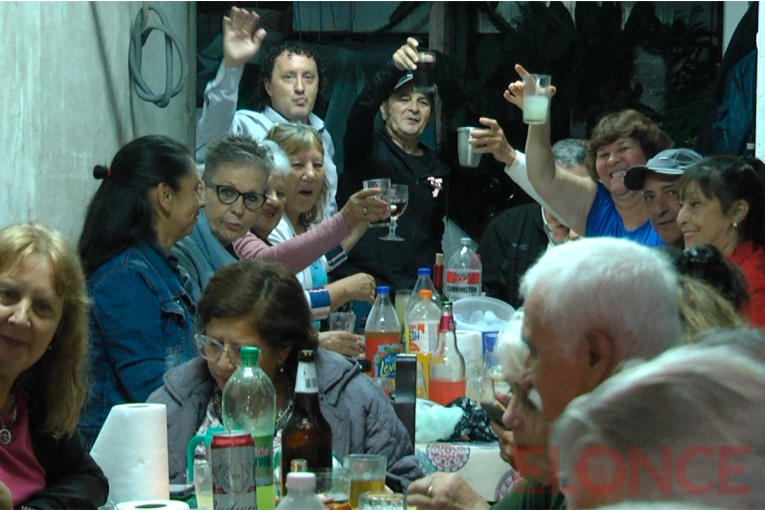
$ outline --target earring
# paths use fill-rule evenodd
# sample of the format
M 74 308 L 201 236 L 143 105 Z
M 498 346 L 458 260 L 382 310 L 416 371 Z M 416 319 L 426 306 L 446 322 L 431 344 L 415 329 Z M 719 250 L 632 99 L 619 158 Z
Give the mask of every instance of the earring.
M 732 224 L 734 228 L 738 228 L 738 223 L 734 221 Z
M 279 366 L 279 372 L 282 373 L 284 372 L 284 365 L 282 362 Z

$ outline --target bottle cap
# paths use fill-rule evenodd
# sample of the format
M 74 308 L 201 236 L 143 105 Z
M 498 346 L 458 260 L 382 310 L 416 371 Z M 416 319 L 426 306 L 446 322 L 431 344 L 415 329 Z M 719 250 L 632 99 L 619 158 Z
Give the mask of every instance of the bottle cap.
M 419 295 L 420 299 L 424 299 L 431 300 L 432 298 L 432 291 L 429 289 L 422 289 L 424 290 L 420 290 Z
M 418 271 L 418 277 L 429 276 L 427 277 L 431 276 L 431 269 L 429 268 L 419 268 Z
M 297 458 L 291 460 L 290 465 L 290 472 L 308 472 L 308 464 L 306 459 Z
M 248 364 L 257 364 L 259 357 L 259 348 L 252 346 L 248 346 L 246 347 L 242 347 L 240 351 L 240 358 L 244 364 L 244 362 L 248 362 Z
M 287 474 L 286 485 L 287 489 L 294 490 L 309 490 L 314 491 L 316 486 L 316 478 L 314 473 L 308 472 L 291 472 Z
M 377 286 L 376 290 L 377 294 L 388 294 L 390 293 L 390 289 L 389 286 Z

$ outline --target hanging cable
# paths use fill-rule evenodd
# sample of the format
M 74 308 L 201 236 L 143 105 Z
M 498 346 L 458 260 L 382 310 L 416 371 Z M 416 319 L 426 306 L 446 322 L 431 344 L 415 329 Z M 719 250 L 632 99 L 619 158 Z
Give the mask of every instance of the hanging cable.
M 171 99 L 181 92 L 187 82 L 186 55 L 185 47 L 178 36 L 170 29 L 167 17 L 161 8 L 148 5 L 148 2 L 143 2 L 142 10 L 137 14 L 131 36 L 129 52 L 129 68 L 131 76 L 136 85 L 136 93 L 143 100 L 154 103 L 160 108 L 164 108 L 169 104 Z M 162 94 L 155 94 L 146 83 L 141 74 L 142 49 L 153 29 L 165 33 L 165 42 L 166 72 L 165 89 Z M 180 76 L 177 84 L 173 89 L 173 76 L 174 72 L 173 59 L 173 45 L 177 51 L 180 64 Z M 159 16 L 161 24 L 148 23 L 148 13 L 151 9 Z

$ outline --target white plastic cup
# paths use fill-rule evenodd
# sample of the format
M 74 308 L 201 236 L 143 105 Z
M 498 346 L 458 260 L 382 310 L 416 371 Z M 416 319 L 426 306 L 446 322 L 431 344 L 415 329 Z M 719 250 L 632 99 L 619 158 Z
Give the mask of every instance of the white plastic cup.
M 549 103 L 549 90 L 552 78 L 548 75 L 534 74 L 528 74 L 523 77 L 524 90 L 523 103 L 523 122 L 527 124 L 537 125 L 546 123 L 548 119 Z
M 464 167 L 477 167 L 480 162 L 482 154 L 476 154 L 473 149 L 475 148 L 469 142 L 471 130 L 480 128 L 470 127 L 461 127 L 457 129 L 458 135 L 458 153 L 460 165 Z

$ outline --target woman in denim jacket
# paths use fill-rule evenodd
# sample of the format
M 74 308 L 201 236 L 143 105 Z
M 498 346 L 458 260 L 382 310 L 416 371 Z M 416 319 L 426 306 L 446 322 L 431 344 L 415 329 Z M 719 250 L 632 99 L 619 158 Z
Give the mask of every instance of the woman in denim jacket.
M 88 291 L 91 301 L 89 316 L 93 386 L 78 425 L 91 447 L 112 406 L 123 403 L 144 402 L 150 393 L 161 386 L 165 371 L 191 359 L 195 354 L 193 346 L 195 304 L 188 286 L 188 275 L 179 268 L 177 259 L 170 251 L 174 244 L 192 231 L 200 208 L 204 206 L 203 187 L 188 149 L 172 139 L 161 136 L 147 136 L 132 141 L 119 151 L 109 167 L 95 166 L 94 178 L 103 179 L 88 208 L 78 247 L 88 280 Z

